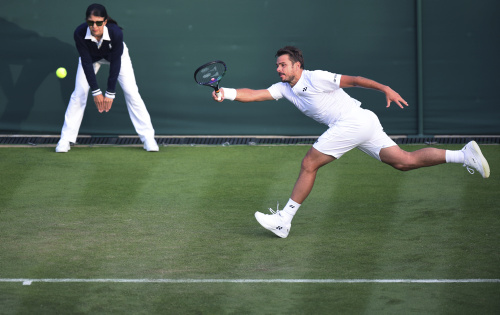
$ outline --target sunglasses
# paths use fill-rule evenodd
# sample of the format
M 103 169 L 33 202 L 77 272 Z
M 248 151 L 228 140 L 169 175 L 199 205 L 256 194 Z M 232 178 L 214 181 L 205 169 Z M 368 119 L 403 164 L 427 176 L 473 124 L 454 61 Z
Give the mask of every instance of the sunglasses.
M 88 25 L 89 26 L 93 26 L 94 24 L 94 23 L 98 26 L 102 26 L 105 21 L 92 21 L 88 20 L 86 21 Z

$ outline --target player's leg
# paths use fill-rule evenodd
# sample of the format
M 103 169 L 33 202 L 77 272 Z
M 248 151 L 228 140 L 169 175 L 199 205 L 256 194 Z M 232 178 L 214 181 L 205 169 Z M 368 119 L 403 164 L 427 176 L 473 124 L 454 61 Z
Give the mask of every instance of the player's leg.
M 356 111 L 351 117 L 336 123 L 319 137 L 317 141 L 302 160 L 301 169 L 290 198 L 285 207 L 281 210 L 274 211 L 270 209 L 273 214 L 265 214 L 258 212 L 255 213 L 256 220 L 265 228 L 271 231 L 280 237 L 284 238 L 288 236 L 291 226 L 291 222 L 296 212 L 312 190 L 318 169 L 327 164 L 339 158 L 344 154 L 369 138 L 371 134 L 370 129 L 366 127 L 371 123 L 362 118 L 358 114 L 362 116 L 362 111 Z
M 70 151 L 70 143 L 76 142 L 86 106 L 88 94 L 90 88 L 80 60 L 77 71 L 75 82 L 75 88 L 71 96 L 65 115 L 64 124 L 61 133 L 61 137 L 56 148 L 56 152 L 62 153 Z M 95 71 L 97 72 L 99 68 L 99 65 L 95 65 Z
M 488 178 L 490 174 L 489 164 L 483 155 L 479 147 L 475 141 L 471 141 L 461 150 L 446 150 L 435 148 L 425 148 L 411 152 L 407 152 L 396 146 L 380 149 L 380 157 L 381 161 L 394 167 L 399 170 L 406 171 L 424 167 L 432 166 L 445 163 L 454 163 L 463 164 L 472 175 L 476 169 L 483 178 Z
M 155 133 L 150 117 L 145 104 L 141 96 L 140 96 L 127 46 L 124 44 L 124 49 L 121 61 L 121 68 L 118 80 L 122 88 L 130 117 L 135 129 L 144 145 L 144 149 L 148 151 L 158 151 L 159 149 L 154 137 Z
M 307 152 L 307 153 L 302 161 L 299 176 L 296 182 L 292 191 L 291 198 L 294 201 L 301 205 L 310 193 L 313 187 L 317 173 L 319 168 L 335 160 L 336 159 L 332 156 L 322 153 L 313 147 Z
M 372 135 L 368 140 L 360 144 L 358 149 L 383 162 L 399 170 L 405 171 L 446 163 L 456 163 L 463 164 L 471 174 L 476 170 L 485 178 L 489 177 L 490 171 L 488 163 L 482 154 L 480 149 L 475 141 L 471 141 L 461 150 L 446 150 L 435 148 L 425 148 L 411 152 L 404 151 L 385 133 L 376 115 L 370 111 L 364 110 L 371 117 L 372 125 L 371 129 Z
M 273 214 L 265 214 L 258 212 L 254 213 L 258 222 L 265 228 L 271 231 L 280 237 L 285 238 L 287 237 L 290 230 L 293 217 L 299 208 L 301 204 L 307 197 L 313 188 L 317 172 L 319 168 L 335 160 L 333 156 L 327 155 L 312 147 L 307 153 L 302 161 L 299 176 L 294 186 L 290 199 L 282 210 L 277 209 L 276 211 L 269 209 Z
M 405 171 L 446 163 L 446 151 L 441 149 L 433 148 L 425 148 L 411 152 L 404 151 L 396 145 L 390 147 L 382 148 L 379 153 L 381 161 L 399 170 Z

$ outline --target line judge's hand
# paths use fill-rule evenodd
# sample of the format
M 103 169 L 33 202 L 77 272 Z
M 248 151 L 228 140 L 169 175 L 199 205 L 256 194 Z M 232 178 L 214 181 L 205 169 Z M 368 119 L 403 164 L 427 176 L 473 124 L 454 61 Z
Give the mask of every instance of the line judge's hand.
M 98 110 L 100 113 L 104 112 L 108 112 L 111 108 L 113 101 L 113 99 L 105 97 L 101 94 L 100 95 L 94 96 L 94 101 Z

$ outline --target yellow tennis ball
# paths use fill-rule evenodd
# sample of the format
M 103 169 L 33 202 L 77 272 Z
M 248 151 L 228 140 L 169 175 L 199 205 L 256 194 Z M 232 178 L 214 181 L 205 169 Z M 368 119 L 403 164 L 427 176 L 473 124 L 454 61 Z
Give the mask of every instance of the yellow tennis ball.
M 56 74 L 58 78 L 62 79 L 66 77 L 67 73 L 66 69 L 63 67 L 61 67 L 56 70 Z

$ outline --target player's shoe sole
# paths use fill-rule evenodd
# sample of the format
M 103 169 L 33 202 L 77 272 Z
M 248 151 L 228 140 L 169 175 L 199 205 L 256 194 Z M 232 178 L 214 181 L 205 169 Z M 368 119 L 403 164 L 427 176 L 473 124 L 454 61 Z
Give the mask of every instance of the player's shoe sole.
M 470 141 L 462 150 L 464 153 L 465 158 L 464 165 L 471 174 L 473 174 L 475 169 L 480 173 L 483 178 L 488 178 L 490 175 L 490 169 L 489 165 L 487 161 L 483 155 L 479 147 L 475 141 Z

